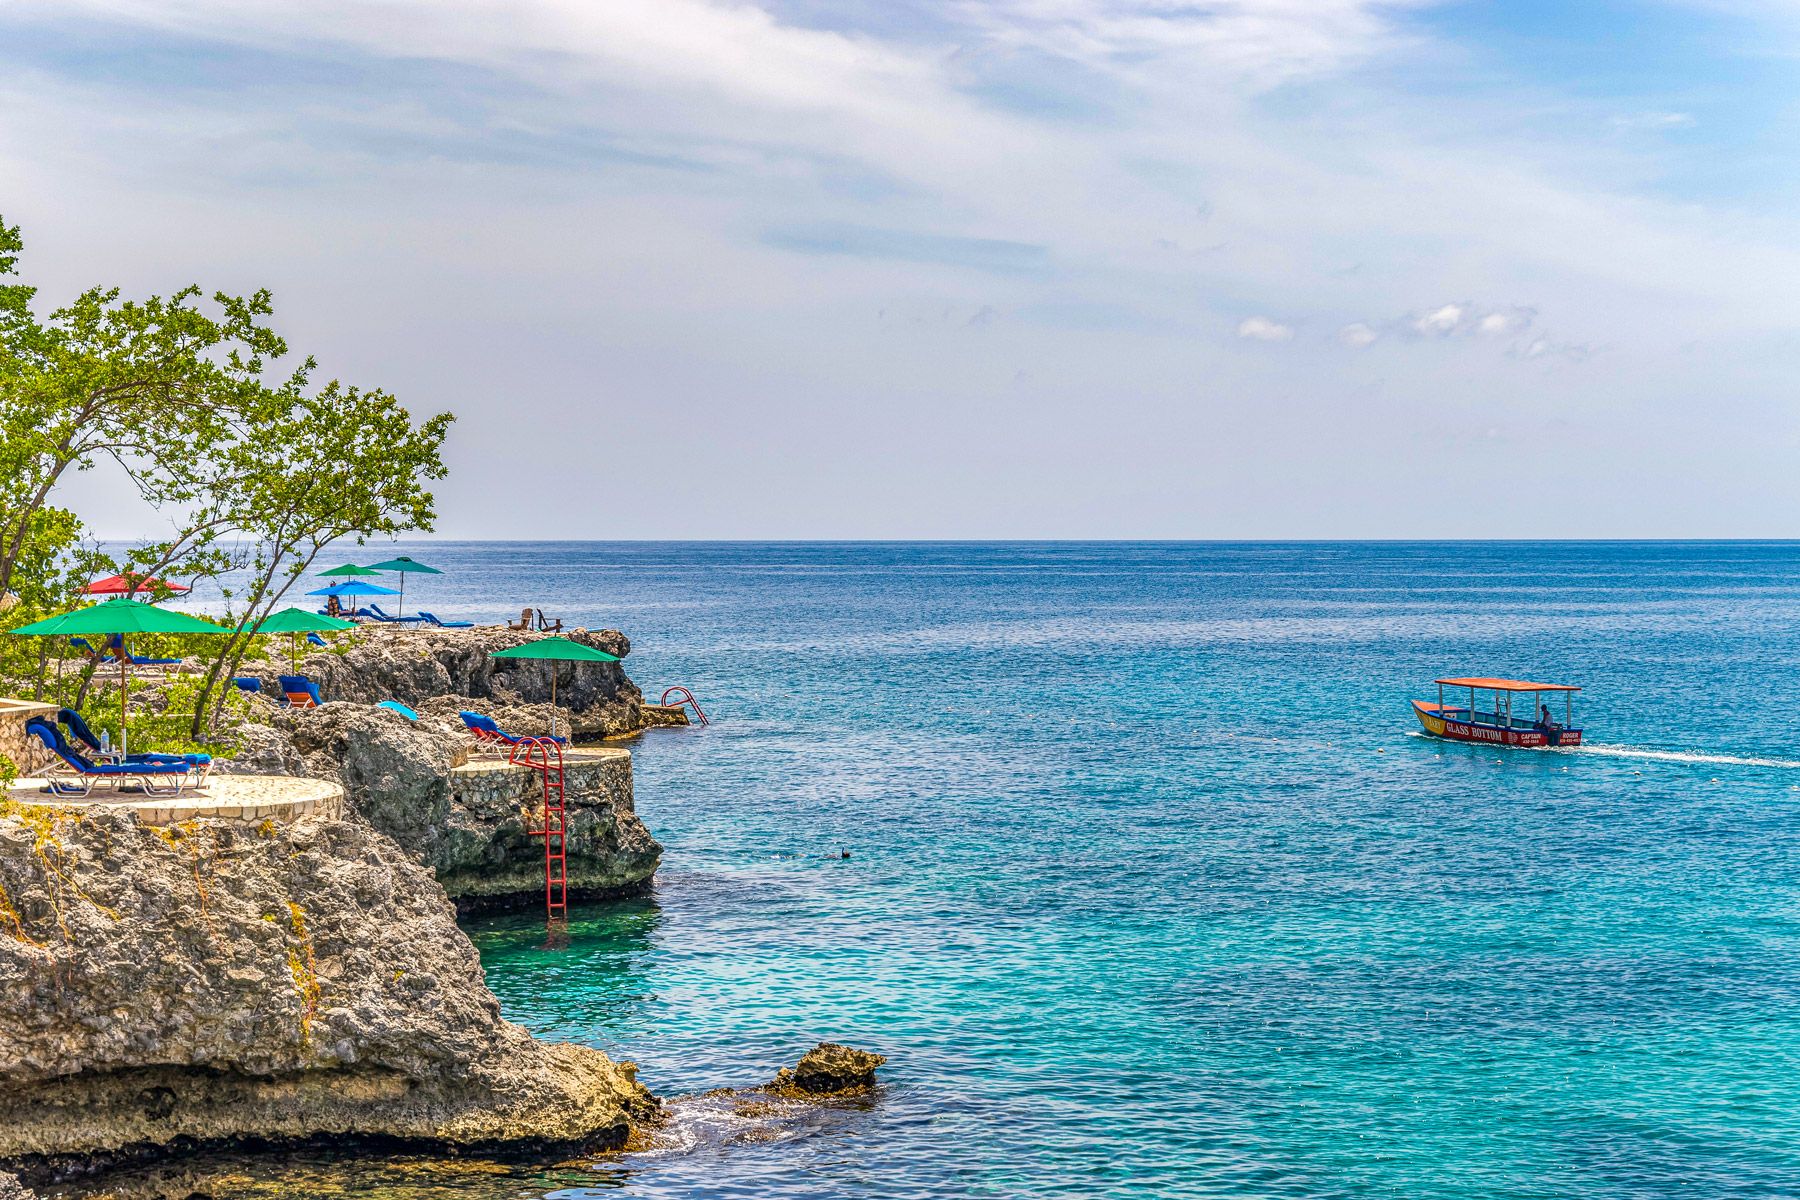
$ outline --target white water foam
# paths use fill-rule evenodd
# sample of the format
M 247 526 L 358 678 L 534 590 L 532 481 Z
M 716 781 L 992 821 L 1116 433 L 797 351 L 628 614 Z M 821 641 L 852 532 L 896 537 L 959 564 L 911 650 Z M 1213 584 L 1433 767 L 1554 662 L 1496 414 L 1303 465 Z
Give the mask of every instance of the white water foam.
M 1584 744 L 1576 747 L 1559 748 L 1547 747 L 1535 748 L 1535 752 L 1553 754 L 1582 755 L 1695 764 L 1727 765 L 1800 770 L 1800 760 L 1710 754 L 1601 744 Z M 1453 741 L 1448 744 L 1475 746 L 1488 750 L 1500 749 L 1492 745 Z M 1408 731 L 1407 736 L 1437 741 L 1421 731 Z
M 1800 770 L 1800 761 L 1772 758 L 1706 754 L 1702 753 L 1648 749 L 1634 747 L 1594 744 L 1568 748 L 1567 753 L 1697 764 L 1712 764 Z

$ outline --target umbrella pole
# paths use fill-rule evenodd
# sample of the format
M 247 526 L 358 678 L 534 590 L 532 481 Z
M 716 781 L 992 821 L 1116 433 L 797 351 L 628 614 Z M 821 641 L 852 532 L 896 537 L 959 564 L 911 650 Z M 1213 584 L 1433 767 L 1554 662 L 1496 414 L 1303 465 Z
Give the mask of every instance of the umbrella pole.
M 118 650 L 121 694 L 120 708 L 121 718 L 120 761 L 126 761 L 128 757 L 128 729 L 126 720 L 128 679 L 127 664 L 129 654 L 127 641 L 122 635 Z
M 551 700 L 552 708 L 551 737 L 554 738 L 556 734 L 557 722 L 556 689 L 557 676 L 555 662 L 551 663 Z
M 297 631 L 290 634 L 291 644 L 291 673 L 297 675 L 299 635 Z
M 397 616 L 404 616 L 404 599 L 405 571 L 399 572 L 400 578 L 400 582 L 399 595 L 397 603 Z

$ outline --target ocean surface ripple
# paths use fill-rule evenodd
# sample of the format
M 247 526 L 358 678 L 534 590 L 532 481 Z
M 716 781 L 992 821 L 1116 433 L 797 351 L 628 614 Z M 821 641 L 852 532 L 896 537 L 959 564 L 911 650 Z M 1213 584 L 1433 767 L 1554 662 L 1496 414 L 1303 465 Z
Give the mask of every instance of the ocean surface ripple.
M 587 1042 L 634 1061 L 659 1090 L 690 1093 L 763 1080 L 822 1037 L 889 1055 L 875 1103 L 735 1133 L 701 1109 L 678 1147 L 536 1176 L 482 1177 L 458 1195 L 804 1197 L 1768 1197 L 1800 1195 L 1800 694 L 1800 547 L 1784 544 L 855 545 L 429 544 L 406 550 L 449 573 L 418 585 L 436 612 L 491 617 L 526 604 L 631 635 L 630 671 L 652 697 L 669 684 L 691 685 L 716 724 L 650 735 L 635 746 L 639 809 L 669 851 L 653 897 L 578 910 L 569 950 L 549 951 L 529 913 L 471 926 L 506 1014 L 543 1036 Z M 1500 752 L 1417 738 L 1407 703 L 1439 675 L 1472 672 L 1576 682 L 1591 746 L 1581 752 Z

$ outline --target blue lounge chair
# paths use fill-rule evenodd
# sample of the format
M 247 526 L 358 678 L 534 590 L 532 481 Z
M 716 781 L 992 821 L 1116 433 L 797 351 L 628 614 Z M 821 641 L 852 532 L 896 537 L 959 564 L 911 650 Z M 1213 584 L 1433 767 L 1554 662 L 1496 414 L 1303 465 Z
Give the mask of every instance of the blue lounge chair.
M 285 702 L 284 706 L 291 708 L 307 708 L 320 706 L 324 703 L 316 684 L 305 676 L 293 675 L 281 675 L 278 680 Z
M 123 645 L 123 639 L 118 635 L 112 635 L 104 649 L 97 648 L 86 639 L 78 636 L 69 638 L 71 646 L 93 657 L 99 662 L 105 664 L 117 664 L 121 657 L 119 651 Z M 165 665 L 179 663 L 180 659 L 153 659 L 142 656 L 132 655 L 126 661 L 133 665 Z
M 93 754 L 103 753 L 101 744 L 83 718 L 75 709 L 61 708 L 57 715 L 57 722 L 67 730 L 66 740 L 78 748 L 84 747 Z M 192 770 L 198 772 L 200 777 L 195 786 L 203 783 L 210 771 L 213 760 L 210 755 L 203 753 L 152 752 L 127 755 L 125 762 L 173 762 L 184 763 Z
M 78 747 L 85 747 L 95 753 L 102 753 L 102 747 L 83 717 L 75 709 L 61 708 L 57 715 L 56 722 L 66 729 L 68 738 Z M 160 752 L 146 752 L 127 756 L 127 761 L 184 761 L 194 767 L 209 766 L 213 760 L 210 755 L 202 753 Z
M 68 743 L 59 729 L 38 717 L 26 722 L 26 732 L 37 738 L 55 758 L 44 771 L 45 791 L 62 796 L 87 796 L 101 779 L 111 780 L 116 786 L 123 781 L 139 782 L 147 794 L 179 794 L 188 784 L 192 772 L 188 762 L 177 760 L 130 760 L 119 763 L 97 763 L 83 755 Z
M 309 644 L 328 649 L 329 645 L 317 632 L 312 633 L 308 633 L 306 639 Z
M 262 680 L 258 677 L 233 677 L 232 683 L 240 690 L 248 694 L 260 694 L 262 687 Z
M 392 700 L 386 700 L 377 703 L 377 707 L 389 709 L 415 722 L 418 720 L 418 714 L 408 706 Z
M 417 623 L 423 621 L 423 617 L 417 616 L 407 617 L 403 616 L 399 617 L 388 615 L 376 604 L 370 603 L 364 612 L 376 621 L 384 623 Z
M 513 747 L 526 740 L 525 736 L 511 734 L 501 729 L 492 718 L 467 710 L 460 710 L 459 715 L 470 732 L 478 742 Z M 567 739 L 563 737 L 553 737 L 548 739 L 562 745 L 567 745 Z
M 156 658 L 137 655 L 124 655 L 124 638 L 118 634 L 112 634 L 108 640 L 107 647 L 115 662 L 123 656 L 131 665 L 175 665 L 181 662 L 181 658 Z
M 438 628 L 466 628 L 473 627 L 474 622 L 461 620 L 446 621 L 427 611 L 420 610 L 419 616 L 425 622 Z

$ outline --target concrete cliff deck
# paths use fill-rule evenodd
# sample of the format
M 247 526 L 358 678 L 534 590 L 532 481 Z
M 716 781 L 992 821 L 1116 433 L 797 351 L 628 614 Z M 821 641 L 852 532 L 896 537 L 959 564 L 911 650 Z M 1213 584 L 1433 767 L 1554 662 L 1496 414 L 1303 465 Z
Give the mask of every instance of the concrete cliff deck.
M 573 790 L 580 780 L 600 778 L 609 769 L 627 768 L 631 761 L 631 752 L 624 747 L 564 747 L 562 759 L 568 786 Z M 536 778 L 538 773 L 535 769 L 510 762 L 507 755 L 484 750 L 470 754 L 464 763 L 452 768 L 453 787 L 480 786 L 482 781 L 491 778 Z
M 54 795 L 45 791 L 43 777 L 21 777 L 6 790 L 5 797 L 11 804 L 62 810 L 97 809 L 135 813 L 143 825 L 166 826 L 205 816 L 258 823 L 269 819 L 282 824 L 312 815 L 340 818 L 344 815 L 344 790 L 336 784 L 323 780 L 278 776 L 239 776 L 214 774 L 203 787 L 172 795 L 146 795 L 140 792 L 115 791 L 109 783 L 99 783 L 87 797 Z
M 539 772 L 490 753 L 476 753 L 449 769 L 450 808 L 431 858 L 446 891 L 467 911 L 493 903 L 542 901 L 544 882 L 543 840 L 528 831 L 542 826 L 543 781 Z M 564 750 L 563 762 L 567 804 L 567 869 L 570 894 L 578 899 L 630 894 L 646 887 L 662 852 L 636 816 L 633 805 L 631 752 L 618 747 L 586 747 Z

